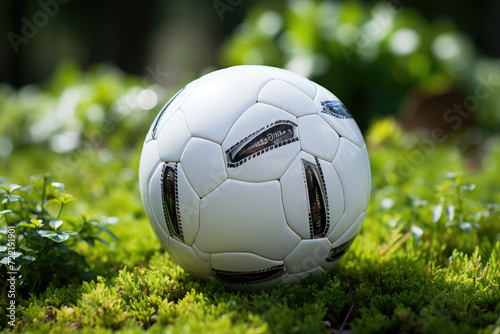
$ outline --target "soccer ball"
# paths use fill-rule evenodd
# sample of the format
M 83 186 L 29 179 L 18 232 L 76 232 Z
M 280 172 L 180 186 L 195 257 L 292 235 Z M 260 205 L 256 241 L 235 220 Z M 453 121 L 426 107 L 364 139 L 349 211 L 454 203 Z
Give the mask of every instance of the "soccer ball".
M 159 240 L 175 262 L 188 272 L 202 279 L 215 279 L 232 288 L 247 290 L 269 287 L 279 282 L 294 283 L 330 269 L 343 257 L 358 233 L 364 221 L 370 192 L 370 167 L 364 139 L 354 119 L 340 100 L 325 88 L 293 72 L 268 66 L 242 65 L 212 72 L 190 83 L 182 89 L 162 108 L 147 134 L 140 161 L 139 179 L 141 195 L 146 213 Z

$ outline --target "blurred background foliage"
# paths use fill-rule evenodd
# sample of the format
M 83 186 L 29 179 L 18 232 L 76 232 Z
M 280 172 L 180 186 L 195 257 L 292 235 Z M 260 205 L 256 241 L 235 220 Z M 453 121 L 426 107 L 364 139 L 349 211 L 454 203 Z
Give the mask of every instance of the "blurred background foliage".
M 361 127 L 365 129 L 374 115 L 385 115 L 408 111 L 402 110 L 402 101 L 418 98 L 413 104 L 421 104 L 435 97 L 443 99 L 453 91 L 458 91 L 450 105 L 461 103 L 469 95 L 475 95 L 475 88 L 490 75 L 494 76 L 498 91 L 500 87 L 500 67 L 498 62 L 481 56 L 469 37 L 457 29 L 452 20 L 443 17 L 430 23 L 417 11 L 394 2 L 381 2 L 368 6 L 356 1 L 331 2 L 327 1 L 290 1 L 281 7 L 265 4 L 252 8 L 247 15 L 245 23 L 238 27 L 226 43 L 222 56 L 223 64 L 228 65 L 251 63 L 266 64 L 288 68 L 308 77 L 333 91 L 351 108 Z M 499 93 L 481 102 L 475 115 L 481 126 L 496 129 L 500 120 Z

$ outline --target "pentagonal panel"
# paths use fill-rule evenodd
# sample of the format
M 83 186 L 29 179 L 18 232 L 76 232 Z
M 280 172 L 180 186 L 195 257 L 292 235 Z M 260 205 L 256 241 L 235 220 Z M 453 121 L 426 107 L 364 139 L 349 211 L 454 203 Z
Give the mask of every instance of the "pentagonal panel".
M 206 276 L 210 275 L 211 271 L 211 266 L 209 261 L 204 261 L 198 257 L 191 247 L 184 244 L 174 239 L 170 238 L 169 243 L 169 253 L 177 264 L 178 264 L 184 269 L 189 272 L 197 275 Z
M 185 171 L 189 181 L 200 198 L 205 196 L 227 179 L 227 175 L 221 146 L 205 139 L 197 138 L 192 138 L 186 146 L 181 158 L 181 162 Z
M 156 168 L 160 162 L 160 158 L 157 152 L 157 144 L 154 140 L 146 143 L 143 147 L 141 154 L 139 170 L 139 184 L 141 197 L 143 205 L 145 209 L 146 214 L 150 222 L 153 222 L 154 217 L 150 203 L 149 188 L 149 184 L 152 176 Z
M 362 148 L 352 143 L 344 138 L 341 138 L 338 151 L 332 162 L 332 164 L 339 176 L 340 181 L 342 185 L 345 201 L 345 213 L 348 218 L 342 217 L 352 224 L 362 212 L 366 210 L 368 204 L 370 193 L 370 170 L 368 157 L 366 148 Z
M 298 119 L 299 131 L 302 150 L 327 161 L 332 161 L 338 148 L 339 142 L 339 136 L 323 119 L 316 114 L 316 115 L 305 116 Z
M 265 66 L 255 66 L 264 71 L 269 73 L 274 79 L 279 79 L 283 81 L 287 82 L 300 90 L 307 96 L 312 100 L 316 94 L 316 87 L 314 83 L 306 78 L 298 74 L 291 71 L 273 67 Z
M 198 196 L 191 187 L 180 164 L 173 162 L 166 162 L 159 166 L 151 180 L 150 189 L 150 198 L 154 214 L 159 224 L 169 235 L 186 244 L 190 245 L 193 243 L 199 228 L 199 210 L 200 200 Z
M 300 239 L 287 225 L 283 211 L 280 186 L 278 181 L 251 183 L 228 179 L 219 187 L 201 200 L 200 219 L 200 230 L 195 241 L 197 246 L 204 252 L 212 253 L 223 252 L 250 252 L 274 260 L 281 260 L 299 243 Z
M 235 123 L 222 144 L 226 160 L 228 176 L 236 179 L 248 181 L 265 181 L 279 178 L 300 150 L 300 145 L 297 120 L 294 116 L 280 109 L 265 104 L 257 103 L 248 109 Z
M 285 214 L 289 226 L 301 237 L 305 239 L 324 237 L 331 229 L 331 227 L 336 225 L 343 213 L 344 209 L 344 201 L 340 181 L 335 171 L 330 163 L 312 156 L 304 152 L 301 152 L 286 171 L 280 180 Z
M 316 107 L 312 100 L 301 91 L 293 86 L 281 80 L 273 80 L 265 85 L 261 91 L 257 102 L 259 102 L 271 105 L 287 111 L 298 117 L 301 116 L 311 114 L 317 114 Z
M 156 117 L 150 128 L 145 141 L 149 141 L 150 139 L 157 138 L 162 128 L 174 112 L 178 110 L 181 104 L 193 89 L 196 85 L 197 81 L 193 81 L 184 87 L 180 90 L 165 104 Z
M 157 143 L 158 141 L 158 151 L 159 155 L 163 161 L 179 161 L 183 151 L 186 145 L 190 139 L 191 135 L 182 112 L 176 111 L 169 119 L 162 128 L 158 136 Z
M 287 269 L 289 273 L 299 273 L 313 269 L 319 266 L 326 258 L 328 256 L 331 245 L 330 241 L 326 238 L 319 238 L 321 239 L 307 240 L 302 240 L 299 244 L 284 260 Z
M 340 100 L 333 94 L 321 86 L 318 85 L 318 92 L 314 100 L 319 114 L 341 137 L 345 137 L 353 143 L 361 147 L 364 147 L 364 140 L 357 124 Z
M 242 113 L 257 101 L 258 95 L 261 89 L 271 78 L 268 74 L 263 71 L 244 66 L 239 66 L 213 72 L 206 75 L 199 79 L 196 89 L 190 94 L 189 98 L 182 104 L 181 109 L 184 113 L 192 134 L 195 136 L 205 138 L 216 142 L 221 143 L 231 126 Z

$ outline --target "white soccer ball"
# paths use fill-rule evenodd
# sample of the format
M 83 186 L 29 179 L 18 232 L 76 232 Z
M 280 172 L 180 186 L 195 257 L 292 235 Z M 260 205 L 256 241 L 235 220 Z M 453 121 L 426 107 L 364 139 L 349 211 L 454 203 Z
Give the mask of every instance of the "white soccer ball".
M 241 289 L 266 288 L 279 282 L 290 283 L 300 282 L 311 274 L 319 274 L 333 267 L 347 251 L 363 224 L 370 195 L 370 168 L 365 142 L 357 124 L 339 99 L 325 88 L 293 72 L 268 66 L 245 65 L 214 71 L 192 82 L 179 91 L 160 111 L 148 132 L 142 152 L 139 172 L 140 190 L 145 210 L 160 242 L 174 260 L 189 273 L 206 280 L 215 279 L 232 288 Z

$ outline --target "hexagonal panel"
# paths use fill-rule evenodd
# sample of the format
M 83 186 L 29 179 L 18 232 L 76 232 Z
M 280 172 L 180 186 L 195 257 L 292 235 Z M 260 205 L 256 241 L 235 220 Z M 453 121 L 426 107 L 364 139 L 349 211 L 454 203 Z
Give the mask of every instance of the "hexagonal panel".
M 211 254 L 203 252 L 197 247 L 195 243 L 194 242 L 191 246 L 193 250 L 199 258 L 203 261 L 207 262 L 211 260 Z
M 184 117 L 181 111 L 176 111 L 169 119 L 162 128 L 158 135 L 158 152 L 162 161 L 179 161 L 183 151 L 191 136 Z
M 154 231 L 163 248 L 167 251 L 168 251 L 169 247 L 169 240 L 171 239 L 164 229 L 158 224 L 152 224 L 153 228 Z
M 340 136 L 346 138 L 353 143 L 361 147 L 364 147 L 364 140 L 361 132 L 355 120 L 349 114 L 347 117 L 333 112 L 332 111 L 336 110 L 335 105 L 341 105 L 340 100 L 332 93 L 320 85 L 317 85 L 318 89 L 317 95 L 314 99 L 318 113 Z
M 336 131 L 333 130 L 330 125 L 325 122 L 321 117 L 316 114 L 316 115 L 305 116 L 298 119 L 299 131 L 302 150 L 327 161 L 332 161 L 337 151 L 339 143 L 339 137 Z
M 278 108 L 261 103 L 257 103 L 248 109 L 235 123 L 221 145 L 225 155 L 228 177 L 248 181 L 265 181 L 279 178 L 300 150 L 300 145 L 297 120 L 294 116 Z
M 186 101 L 182 104 L 181 109 L 184 112 L 189 128 L 194 136 L 205 138 L 220 144 L 229 130 L 238 117 L 247 109 L 256 102 L 261 88 L 272 79 L 268 74 L 260 70 L 244 66 L 239 66 L 213 72 L 206 75 L 199 79 L 197 86 Z
M 330 163 L 316 158 L 305 152 L 301 152 L 286 171 L 280 181 L 282 189 L 282 194 L 284 209 L 288 225 L 301 237 L 305 239 L 320 237 L 325 236 L 338 222 L 344 211 L 344 201 L 340 181 L 335 171 Z
M 293 274 L 287 275 L 289 276 L 285 279 L 284 279 L 283 283 L 288 284 L 297 284 L 306 279 L 310 276 L 316 276 L 324 272 L 323 268 L 319 266 L 315 268 L 304 272 Z
M 345 202 L 345 212 L 352 224 L 361 213 L 366 210 L 368 204 L 370 193 L 370 187 L 371 180 L 369 162 L 366 148 L 362 148 L 352 143 L 344 138 L 341 138 L 338 151 L 332 162 L 332 164 L 338 174 L 343 190 Z
M 213 253 L 211 256 L 212 262 L 212 266 L 214 269 L 230 271 L 259 271 L 264 270 L 268 268 L 276 266 L 283 265 L 283 261 L 277 261 L 262 257 L 255 254 L 250 253 L 238 252 L 230 252 L 226 253 Z
M 289 273 L 294 274 L 311 270 L 319 266 L 325 259 L 328 255 L 331 247 L 330 241 L 326 238 L 319 238 L 321 239 L 306 240 L 302 240 L 299 244 L 285 259 L 285 264 Z
M 152 223 L 154 217 L 150 203 L 149 190 L 149 184 L 152 176 L 156 168 L 160 162 L 160 158 L 157 152 L 157 144 L 155 140 L 153 140 L 146 143 L 143 147 L 141 154 L 139 170 L 139 184 L 141 197 L 144 208 L 147 216 Z
M 328 238 L 332 244 L 332 247 L 334 247 L 341 243 L 345 242 L 351 238 L 355 237 L 359 232 L 361 228 L 366 217 L 366 213 L 365 211 L 357 216 L 349 215 L 345 214 L 341 219 L 338 225 L 331 232 L 328 236 Z
M 322 268 L 328 270 L 332 268 L 345 254 L 349 249 L 354 241 L 361 228 L 366 217 L 366 212 L 363 212 L 356 220 L 353 225 L 349 224 L 351 217 L 346 218 L 347 220 L 345 224 L 341 221 L 338 226 L 328 237 L 330 241 L 334 240 L 334 241 L 327 257 L 326 261 L 321 264 Z
M 196 86 L 197 80 L 195 80 L 184 87 L 177 92 L 162 108 L 156 117 L 152 124 L 146 137 L 146 142 L 154 138 L 158 138 L 158 135 L 165 124 L 175 111 L 177 111 L 182 103 L 193 89 Z
M 184 269 L 189 272 L 194 274 L 203 276 L 207 276 L 211 274 L 211 266 L 209 261 L 204 261 L 198 257 L 191 247 L 184 244 L 174 239 L 170 238 L 169 243 L 169 253 L 176 263 L 180 265 Z
M 281 200 L 281 189 L 278 181 L 273 181 L 257 183 L 251 183 L 228 179 L 218 188 L 202 199 L 200 205 L 200 229 L 195 241 L 200 250 L 207 253 L 230 252 L 250 252 L 274 260 L 282 260 L 299 243 L 300 239 L 287 225 L 283 211 L 283 206 Z
M 267 83 L 261 91 L 257 102 L 268 104 L 282 109 L 298 117 L 310 114 L 317 114 L 316 107 L 312 100 L 301 91 L 290 84 L 281 80 L 272 80 L 271 82 Z
M 188 245 L 192 245 L 194 241 L 199 229 L 200 198 L 193 189 L 185 173 L 184 166 L 180 162 L 177 179 L 178 187 L 179 206 L 178 209 L 180 216 L 180 221 L 182 226 L 184 237 L 184 243 Z
M 205 139 L 197 138 L 192 138 L 187 144 L 181 157 L 181 162 L 187 177 L 190 183 L 200 198 L 205 196 L 227 179 L 227 175 L 221 146 Z
M 306 78 L 302 76 L 291 71 L 269 66 L 258 66 L 258 68 L 264 71 L 269 73 L 274 79 L 279 79 L 288 83 L 292 85 L 301 91 L 312 100 L 316 94 L 316 87 L 314 83 Z

